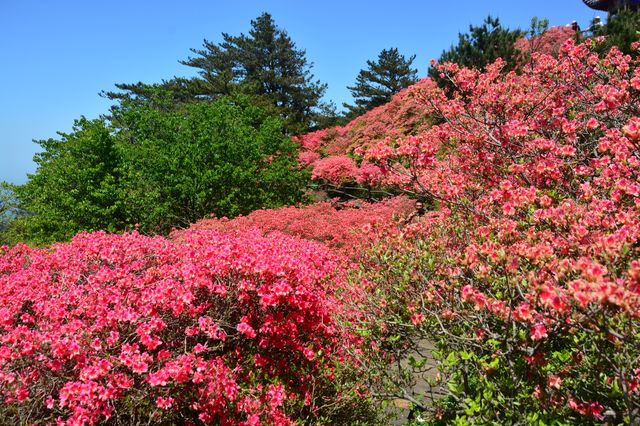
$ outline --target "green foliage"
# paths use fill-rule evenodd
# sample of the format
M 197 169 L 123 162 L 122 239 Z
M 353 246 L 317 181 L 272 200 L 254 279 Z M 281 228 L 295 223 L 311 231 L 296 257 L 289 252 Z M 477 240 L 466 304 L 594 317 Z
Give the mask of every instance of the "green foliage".
M 549 20 L 546 18 L 539 18 L 535 15 L 531 20 L 529 29 L 526 34 L 529 39 L 533 39 L 540 36 L 546 32 L 549 28 Z
M 424 352 L 415 352 L 418 342 L 426 340 L 434 343 L 433 354 L 439 373 L 430 375 L 435 379 L 422 387 L 425 402 L 415 407 L 428 422 L 410 424 L 449 425 L 493 425 L 512 424 L 548 425 L 599 424 L 595 420 L 579 416 L 560 395 L 565 388 L 574 389 L 576 400 L 595 400 L 613 408 L 606 413 L 610 424 L 629 424 L 628 418 L 623 418 L 625 381 L 613 374 L 614 366 L 623 366 L 637 359 L 638 348 L 613 338 L 623 331 L 637 328 L 637 319 L 626 315 L 610 335 L 600 335 L 566 324 L 556 327 L 550 339 L 534 343 L 527 339 L 530 332 L 529 326 L 510 319 L 486 318 L 481 327 L 473 319 L 476 312 L 462 312 L 462 302 L 445 317 L 428 295 L 425 284 L 430 280 L 438 280 L 442 294 L 451 292 L 437 269 L 442 267 L 443 254 L 423 237 L 414 239 L 408 236 L 392 247 L 385 248 L 386 241 L 372 247 L 358 271 L 352 271 L 350 278 L 356 282 L 373 282 L 368 310 L 372 315 L 363 335 L 395 358 L 409 361 L 394 372 L 371 362 L 368 380 L 373 383 L 374 388 L 385 386 L 383 394 L 397 398 L 413 395 L 416 400 L 415 381 L 421 377 L 421 362 L 428 360 Z M 497 297 L 517 291 L 507 278 L 496 275 L 488 278 Z M 417 307 L 425 316 L 423 321 L 413 327 L 411 318 Z M 549 381 L 550 377 L 560 379 L 557 390 Z M 412 353 L 418 353 L 422 358 L 412 359 Z M 487 332 L 487 336 L 481 339 L 478 334 Z
M 27 211 L 29 215 L 16 219 L 12 227 L 18 227 L 26 240 L 33 243 L 40 244 L 50 241 L 66 240 L 81 230 L 92 230 L 101 229 L 112 231 L 123 229 L 125 225 L 121 203 L 118 199 L 117 190 L 120 180 L 120 160 L 116 145 L 116 141 L 103 120 L 89 120 L 83 117 L 75 122 L 72 133 L 60 133 L 60 139 L 49 139 L 36 142 L 41 146 L 43 151 L 35 155 L 34 160 L 38 167 L 36 172 L 30 175 L 27 183 L 15 189 L 20 207 Z
M 173 226 L 186 226 L 210 213 L 231 217 L 261 208 L 273 208 L 301 201 L 305 178 L 304 172 L 296 171 L 296 146 L 282 134 L 282 124 L 278 119 L 270 117 L 257 107 L 250 105 L 247 98 L 222 98 L 214 103 L 198 103 L 187 105 L 180 112 L 164 112 L 151 108 L 124 108 L 118 117 L 122 124 L 121 136 L 134 148 L 124 150 L 125 176 L 121 189 L 128 215 L 145 230 L 165 233 Z M 142 209 L 144 216 L 138 214 Z
M 15 238 L 37 244 L 68 239 L 77 232 L 96 230 L 118 231 L 138 227 L 142 232 L 165 233 L 176 227 L 185 226 L 209 214 L 233 216 L 261 208 L 277 207 L 301 201 L 307 174 L 297 168 L 296 146 L 283 134 L 281 122 L 251 104 L 246 97 L 224 97 L 212 103 L 191 103 L 167 110 L 157 108 L 157 104 L 124 101 L 110 121 L 79 119 L 70 134 L 61 134 L 61 138 L 39 141 L 44 151 L 34 157 L 38 168 L 25 185 L 16 188 L 19 205 L 30 214 L 12 221 Z
M 164 110 L 172 110 L 182 104 L 196 101 L 199 95 L 198 84 L 198 79 L 175 78 L 168 80 L 164 80 L 160 83 L 154 84 L 149 84 L 141 82 L 130 84 L 123 83 L 115 85 L 121 92 L 102 92 L 100 95 L 119 102 L 115 105 L 111 107 L 112 111 L 117 112 L 120 108 L 120 104 L 126 102 L 129 106 L 133 103 L 139 104 L 143 104 Z
M 15 185 L 5 182 L 0 182 L 0 244 L 4 244 L 8 242 L 7 235 L 7 230 L 12 219 L 21 213 L 19 209 L 17 208 L 18 204 L 15 194 Z
M 2 218 L 2 221 L 0 221 L 0 232 L 3 228 L 4 218 L 8 215 L 15 206 L 15 196 L 13 190 L 15 186 L 5 182 L 0 182 L 0 218 Z
M 371 109 L 389 102 L 392 96 L 417 81 L 417 69 L 411 67 L 416 55 L 407 58 L 399 53 L 397 48 L 383 49 L 379 55 L 377 61 L 367 60 L 367 69 L 361 69 L 357 77 L 355 85 L 348 88 L 355 100 L 355 105 L 344 103 L 343 106 L 348 109 L 347 118 L 351 119 Z
M 598 46 L 598 50 L 605 53 L 609 51 L 612 46 L 617 46 L 623 53 L 632 54 L 638 54 L 631 48 L 631 44 L 640 40 L 640 11 L 634 10 L 628 10 L 624 9 L 615 14 L 610 16 L 606 24 L 602 26 L 592 23 L 591 28 L 594 36 L 606 36 L 605 40 L 602 44 Z
M 304 50 L 298 49 L 285 30 L 277 27 L 271 15 L 264 13 L 256 19 L 251 21 L 251 29 L 248 34 L 232 35 L 223 32 L 221 44 L 205 40 L 201 49 L 191 49 L 193 56 L 179 62 L 196 70 L 199 76 L 190 79 L 176 78 L 157 84 L 119 84 L 115 86 L 123 92 L 107 92 L 102 94 L 112 99 L 148 101 L 154 99 L 159 88 L 169 91 L 174 102 L 181 103 L 199 100 L 215 100 L 222 96 L 237 94 L 249 95 L 266 110 L 281 117 L 284 127 L 289 134 L 301 133 L 319 124 L 318 117 L 323 107 L 321 100 L 327 86 L 315 80 L 310 70 L 311 66 L 306 59 Z
M 470 68 L 482 68 L 500 58 L 506 61 L 507 69 L 515 68 L 518 58 L 518 51 L 515 47 L 515 42 L 526 34 L 520 30 L 511 30 L 502 26 L 498 18 L 488 16 L 481 26 L 469 25 L 469 32 L 465 34 L 459 33 L 458 44 L 443 52 L 439 59 L 439 63 L 452 62 Z M 430 76 L 440 82 L 439 71 L 433 67 L 429 71 Z

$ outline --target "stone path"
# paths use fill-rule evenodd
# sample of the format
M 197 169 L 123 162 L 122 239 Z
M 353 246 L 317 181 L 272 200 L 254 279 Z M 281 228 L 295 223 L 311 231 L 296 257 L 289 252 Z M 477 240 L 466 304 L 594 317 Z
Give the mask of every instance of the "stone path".
M 401 368 L 410 368 L 409 360 L 409 356 L 413 356 L 417 360 L 426 360 L 425 366 L 412 372 L 412 384 L 405 389 L 409 398 L 399 398 L 391 401 L 391 406 L 388 410 L 395 415 L 396 419 L 390 424 L 396 426 L 404 425 L 407 422 L 412 404 L 410 398 L 416 399 L 422 403 L 428 405 L 429 401 L 435 399 L 442 397 L 445 393 L 440 386 L 434 387 L 427 380 L 436 378 L 437 372 L 436 363 L 431 352 L 435 349 L 433 344 L 427 340 L 420 340 L 417 345 L 417 349 L 409 354 L 400 362 Z

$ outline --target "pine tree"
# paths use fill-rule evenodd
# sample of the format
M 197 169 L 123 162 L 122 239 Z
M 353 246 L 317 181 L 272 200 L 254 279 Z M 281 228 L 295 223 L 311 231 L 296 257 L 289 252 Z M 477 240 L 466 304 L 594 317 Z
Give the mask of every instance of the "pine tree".
M 251 21 L 251 28 L 248 34 L 233 35 L 222 33 L 222 42 L 215 43 L 205 39 L 201 49 L 190 49 L 193 55 L 179 62 L 196 70 L 198 75 L 192 79 L 174 78 L 157 85 L 140 83 L 115 85 L 124 92 L 107 92 L 103 94 L 112 99 L 129 101 L 134 100 L 155 103 L 157 91 L 174 93 L 171 100 L 177 104 L 192 101 L 210 101 L 226 95 L 243 94 L 251 96 L 257 105 L 283 119 L 287 133 L 301 133 L 317 125 L 318 113 L 324 108 L 321 99 L 327 87 L 315 79 L 311 72 L 312 64 L 307 62 L 304 50 L 298 49 L 285 30 L 278 27 L 270 14 L 264 13 L 256 19 Z
M 382 49 L 376 61 L 367 60 L 368 68 L 360 70 L 355 85 L 348 87 L 355 100 L 355 105 L 344 103 L 343 105 L 347 110 L 347 118 L 353 118 L 364 113 L 369 110 L 388 102 L 393 95 L 417 81 L 417 69 L 411 67 L 416 55 L 407 58 L 399 53 L 397 48 Z
M 505 59 L 508 69 L 512 69 L 517 63 L 518 51 L 515 47 L 515 42 L 526 34 L 520 30 L 511 30 L 502 26 L 498 18 L 488 16 L 481 26 L 469 25 L 469 32 L 465 34 L 459 33 L 458 44 L 443 52 L 439 60 L 439 63 L 452 62 L 462 66 L 482 69 L 487 65 L 499 58 Z M 429 75 L 439 81 L 439 71 L 435 68 L 430 68 Z
M 201 85 L 200 80 L 175 77 L 174 78 L 153 84 L 140 82 L 134 83 L 119 83 L 115 85 L 119 91 L 104 91 L 99 94 L 102 96 L 119 102 L 111 108 L 113 113 L 116 113 L 121 107 L 124 102 L 128 105 L 135 104 L 145 105 L 149 107 L 165 111 L 174 110 L 184 104 L 198 100 L 203 100 L 200 96 L 201 90 L 197 89 Z
M 619 10 L 614 14 L 610 14 L 605 25 L 599 25 L 594 21 L 589 28 L 594 36 L 605 36 L 605 40 L 596 46 L 599 52 L 605 54 L 614 46 L 618 47 L 623 53 L 637 56 L 637 51 L 631 48 L 631 44 L 640 40 L 640 11 L 628 8 Z

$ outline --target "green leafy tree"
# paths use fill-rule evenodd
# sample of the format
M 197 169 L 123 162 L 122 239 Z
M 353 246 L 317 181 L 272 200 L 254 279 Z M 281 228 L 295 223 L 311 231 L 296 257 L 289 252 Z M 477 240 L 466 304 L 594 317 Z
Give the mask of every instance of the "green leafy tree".
M 7 182 L 0 182 L 0 217 L 5 217 L 15 206 L 15 202 L 14 185 L 12 185 Z
M 159 88 L 169 91 L 175 104 L 197 100 L 214 100 L 222 96 L 241 93 L 252 96 L 256 104 L 271 113 L 279 115 L 284 123 L 284 128 L 288 134 L 300 133 L 319 126 L 325 118 L 322 114 L 324 105 L 321 100 L 327 86 L 315 80 L 311 72 L 312 63 L 307 62 L 305 51 L 298 48 L 284 29 L 278 27 L 270 14 L 264 13 L 256 19 L 251 21 L 251 28 L 248 34 L 233 35 L 222 33 L 223 42 L 217 43 L 205 39 L 201 49 L 191 49 L 193 55 L 180 63 L 197 70 L 197 77 L 189 79 L 176 77 L 156 85 L 143 83 L 115 85 L 121 92 L 104 92 L 105 97 L 118 100 L 152 100 Z
M 378 56 L 377 61 L 367 60 L 367 69 L 361 69 L 357 77 L 355 85 L 348 87 L 355 100 L 355 105 L 344 103 L 343 105 L 347 110 L 347 118 L 353 118 L 369 110 L 388 102 L 394 94 L 411 85 L 417 81 L 417 69 L 411 67 L 416 55 L 407 58 L 399 53 L 397 48 L 383 49 Z
M 603 25 L 598 21 L 594 20 L 590 27 L 594 36 L 605 36 L 604 42 L 597 47 L 599 51 L 605 53 L 609 51 L 612 46 L 616 46 L 623 52 L 627 54 L 637 55 L 637 51 L 630 48 L 631 44 L 640 40 L 640 11 L 632 9 L 623 9 L 614 14 L 609 16 L 607 23 Z
M 515 47 L 515 42 L 526 34 L 520 30 L 511 30 L 502 26 L 498 18 L 488 16 L 481 26 L 470 25 L 468 34 L 459 33 L 458 44 L 443 52 L 439 59 L 439 63 L 452 62 L 470 68 L 482 68 L 500 58 L 506 60 L 507 68 L 511 69 L 517 65 L 518 57 L 518 51 Z M 440 82 L 439 72 L 435 67 L 431 67 L 428 74 Z
M 37 171 L 30 175 L 26 184 L 15 187 L 17 206 L 28 213 L 11 221 L 7 234 L 13 242 L 24 241 L 38 245 L 68 239 L 78 232 L 95 230 L 120 231 L 136 227 L 147 233 L 167 233 L 174 227 L 186 226 L 207 215 L 230 216 L 247 213 L 258 208 L 271 208 L 302 201 L 308 175 L 297 166 L 297 147 L 283 133 L 281 121 L 251 104 L 245 96 L 221 97 L 214 102 L 189 103 L 169 111 L 145 103 L 124 101 L 112 119 L 78 120 L 70 134 L 61 133 L 61 138 L 39 141 L 43 151 L 35 156 Z
M 165 110 L 172 110 L 185 103 L 193 102 L 199 100 L 200 93 L 198 80 L 175 77 L 169 80 L 164 80 L 160 83 L 151 84 L 140 82 L 131 84 L 121 83 L 114 85 L 121 91 L 115 91 L 101 92 L 101 96 L 118 101 L 116 105 L 112 106 L 112 111 L 117 111 L 120 107 L 120 103 L 125 102 L 129 105 L 133 103 L 142 104 Z
M 167 232 L 173 227 L 183 227 L 209 214 L 231 217 L 261 208 L 274 208 L 302 201 L 307 179 L 307 173 L 297 168 L 297 147 L 283 134 L 281 121 L 252 105 L 247 96 L 222 97 L 213 103 L 196 103 L 186 105 L 182 111 L 166 112 L 151 108 L 124 108 L 118 118 L 121 125 L 120 136 L 132 148 L 124 150 L 124 179 L 120 189 L 129 221 L 136 223 L 144 230 L 150 232 Z
M 120 182 L 119 170 L 121 163 L 116 140 L 102 119 L 90 120 L 83 117 L 75 122 L 72 133 L 60 133 L 60 138 L 37 141 L 43 151 L 35 155 L 34 160 L 38 167 L 34 174 L 30 174 L 26 184 L 14 188 L 21 208 L 29 214 L 16 219 L 10 227 L 16 227 L 27 241 L 37 244 L 68 239 L 80 230 L 93 230 L 102 229 L 110 231 L 122 230 L 126 225 L 122 205 L 117 195 Z
M 17 208 L 18 204 L 15 193 L 15 186 L 7 182 L 0 182 L 0 244 L 4 244 L 10 241 L 7 234 L 6 235 L 11 220 L 21 213 L 19 209 Z

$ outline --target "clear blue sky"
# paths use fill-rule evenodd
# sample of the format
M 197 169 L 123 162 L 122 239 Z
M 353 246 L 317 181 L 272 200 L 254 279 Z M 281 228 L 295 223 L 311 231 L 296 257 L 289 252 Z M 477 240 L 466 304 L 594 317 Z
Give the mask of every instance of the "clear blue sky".
M 286 30 L 299 48 L 305 49 L 316 77 L 330 86 L 325 97 L 339 105 L 351 99 L 346 86 L 353 84 L 358 71 L 384 48 L 398 47 L 404 55 L 417 54 L 416 63 L 421 75 L 425 75 L 429 62 L 456 41 L 458 32 L 465 32 L 470 24 L 480 24 L 488 14 L 499 17 L 507 27 L 527 29 L 533 16 L 549 18 L 551 25 L 564 25 L 575 19 L 583 28 L 599 13 L 588 8 L 579 0 L 430 0 L 387 1 L 367 0 L 333 0 L 309 2 L 302 0 L 237 1 L 195 0 L 172 1 L 12 0 L 0 0 L 0 46 L 2 91 L 0 95 L 0 179 L 23 184 L 27 173 L 36 170 L 32 158 L 38 147 L 32 140 L 55 137 L 57 131 L 70 131 L 74 119 L 84 115 L 93 119 L 108 111 L 109 101 L 98 96 L 99 91 L 112 89 L 119 82 L 155 82 L 174 76 L 191 76 L 193 71 L 177 63 L 189 55 L 189 48 L 200 47 L 204 38 L 216 42 L 221 40 L 221 31 L 235 35 L 250 30 L 250 21 L 266 11 L 272 14 L 278 26 Z

